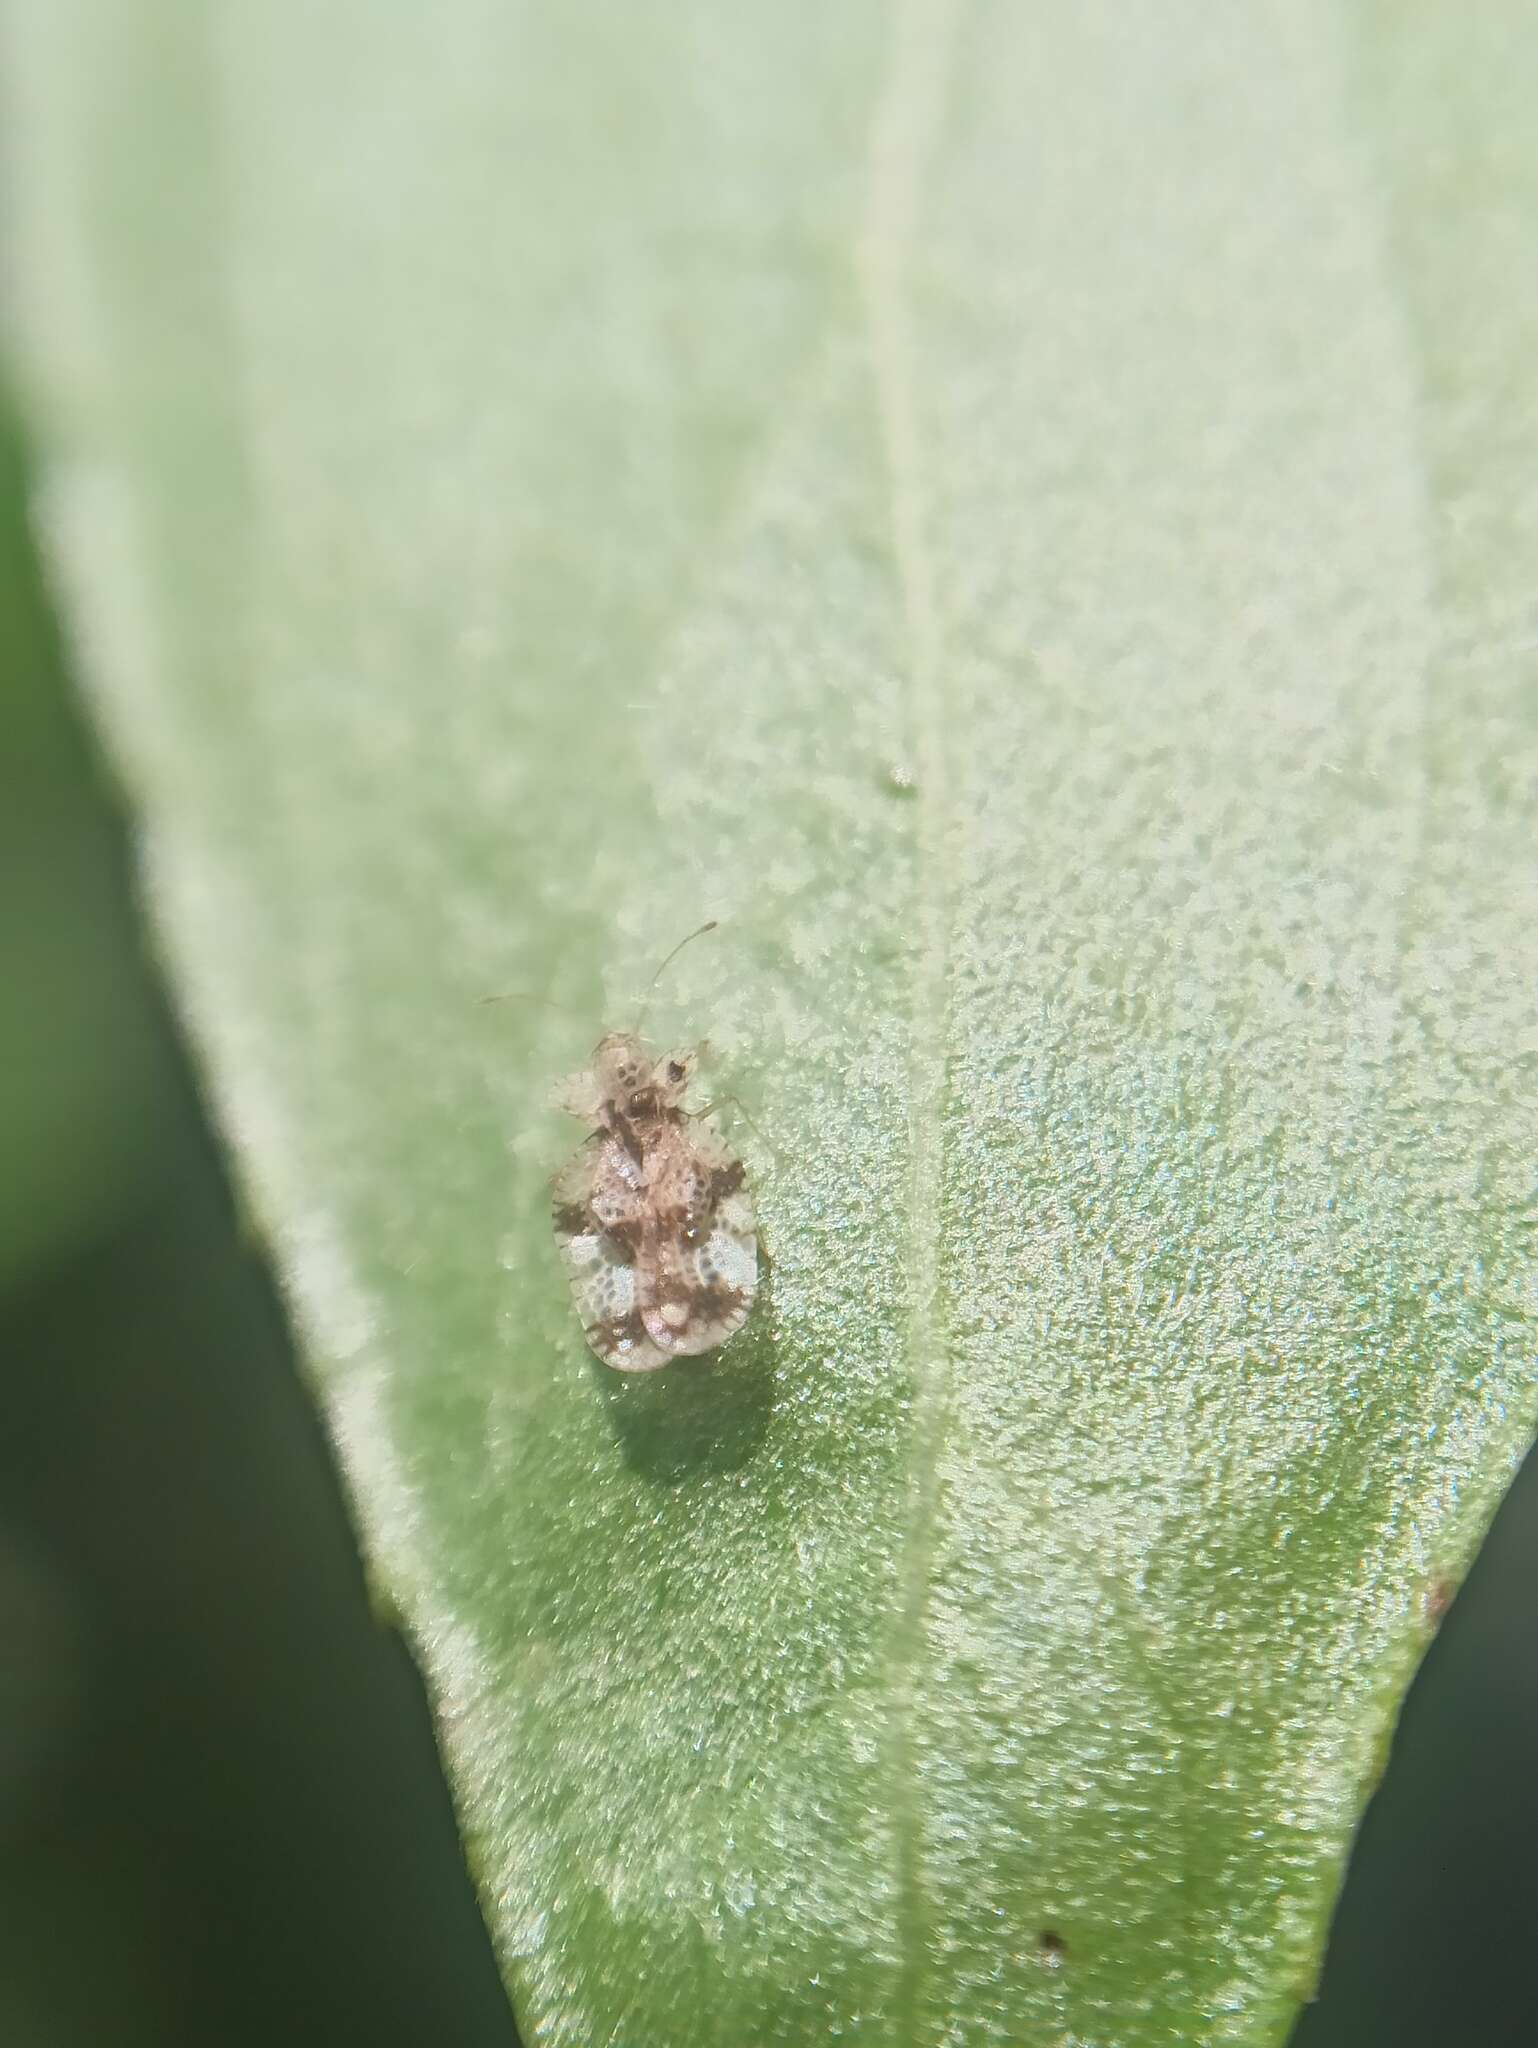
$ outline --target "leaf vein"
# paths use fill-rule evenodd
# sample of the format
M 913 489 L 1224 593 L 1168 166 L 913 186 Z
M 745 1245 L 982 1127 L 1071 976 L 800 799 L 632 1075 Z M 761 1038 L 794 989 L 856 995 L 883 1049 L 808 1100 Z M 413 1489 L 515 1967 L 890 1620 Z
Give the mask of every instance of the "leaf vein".
M 908 1364 L 912 1392 L 910 1469 L 894 1616 L 888 1643 L 889 1742 L 898 1905 L 899 2021 L 917 2036 L 925 1963 L 923 1816 L 918 1784 L 917 1697 L 938 1496 L 939 1454 L 950 1395 L 950 1364 L 941 1302 L 939 1251 L 947 1058 L 951 889 L 946 868 L 949 774 L 941 619 L 925 513 L 926 495 L 912 308 L 911 268 L 921 184 L 944 108 L 948 54 L 955 28 L 955 0 L 904 0 L 895 17 L 893 43 L 872 123 L 861 271 L 875 401 L 887 477 L 891 536 L 907 649 L 907 698 L 917 796 L 916 966 L 909 1079 L 909 1285 Z

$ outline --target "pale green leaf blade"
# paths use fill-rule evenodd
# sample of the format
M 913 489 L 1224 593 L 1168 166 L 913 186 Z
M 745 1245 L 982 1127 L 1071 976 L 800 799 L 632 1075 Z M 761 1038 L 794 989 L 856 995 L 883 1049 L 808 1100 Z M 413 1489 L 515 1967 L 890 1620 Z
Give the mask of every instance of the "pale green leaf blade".
M 53 462 L 48 514 L 88 673 L 143 814 L 150 899 L 254 1207 L 268 1229 L 349 1473 L 368 1550 L 421 1645 L 490 1919 L 528 2032 L 555 2043 L 1276 2041 L 1309 1986 L 1344 1852 L 1413 1662 L 1533 1429 L 1536 480 L 1534 32 L 1504 5 L 1478 30 L 1400 7 L 892 7 L 172 6 L 12 6 L 24 360 Z M 714 1367 L 624 1383 L 586 1356 L 549 1239 L 544 1178 L 568 1144 L 546 1092 L 703 916 L 722 921 L 671 970 L 654 1028 L 710 1040 L 717 1085 L 736 1094 L 774 1271 L 753 1330 Z M 476 998 L 512 986 L 572 1004 L 577 1017 Z

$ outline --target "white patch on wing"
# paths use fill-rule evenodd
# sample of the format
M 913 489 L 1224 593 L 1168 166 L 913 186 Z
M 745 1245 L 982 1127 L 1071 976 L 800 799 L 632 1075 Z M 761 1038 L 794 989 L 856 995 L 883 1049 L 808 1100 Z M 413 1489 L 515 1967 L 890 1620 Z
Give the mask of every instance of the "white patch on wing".
M 571 1288 L 583 1326 L 620 1319 L 630 1314 L 635 1305 L 635 1275 L 633 1266 L 610 1256 L 601 1237 L 585 1234 L 567 1241 L 566 1252 Z
M 757 1252 L 754 1238 L 728 1229 L 718 1220 L 717 1226 L 697 1253 L 697 1270 L 700 1281 L 706 1287 L 724 1287 L 740 1293 L 743 1297 L 741 1313 L 735 1317 L 732 1327 L 742 1320 L 755 1292 L 757 1280 Z

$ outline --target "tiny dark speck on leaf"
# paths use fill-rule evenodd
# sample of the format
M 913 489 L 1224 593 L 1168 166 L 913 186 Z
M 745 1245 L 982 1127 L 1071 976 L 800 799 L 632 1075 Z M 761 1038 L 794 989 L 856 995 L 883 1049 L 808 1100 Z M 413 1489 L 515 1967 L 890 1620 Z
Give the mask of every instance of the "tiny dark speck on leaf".
M 1041 1959 L 1047 1967 L 1055 1969 L 1061 1967 L 1066 1957 L 1067 1947 L 1065 1939 L 1056 1929 L 1049 1927 L 1042 1930 L 1038 1938 L 1038 1949 Z

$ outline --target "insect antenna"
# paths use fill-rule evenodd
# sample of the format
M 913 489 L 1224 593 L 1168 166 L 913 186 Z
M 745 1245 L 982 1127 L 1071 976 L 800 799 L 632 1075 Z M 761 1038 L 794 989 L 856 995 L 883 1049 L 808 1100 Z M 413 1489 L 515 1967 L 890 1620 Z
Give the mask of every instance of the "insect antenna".
M 482 1006 L 514 1001 L 529 1003 L 554 1010 L 568 1016 L 580 1014 L 574 1006 L 561 1003 L 547 997 L 523 990 L 515 990 L 482 996 L 476 999 L 477 1006 Z
M 719 1093 L 700 1109 L 689 1113 L 691 1121 L 699 1121 L 711 1115 L 721 1103 L 728 1103 L 742 1116 L 759 1140 L 772 1152 L 773 1147 L 769 1146 L 760 1127 L 749 1113 L 739 1097 L 734 1093 Z
M 664 972 L 681 951 L 695 939 L 717 928 L 719 921 L 711 918 L 676 944 L 660 963 L 640 1001 L 633 1026 L 634 1034 L 639 1038 L 646 1014 L 657 986 Z

